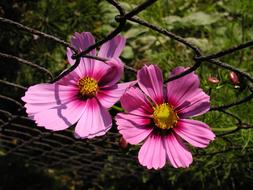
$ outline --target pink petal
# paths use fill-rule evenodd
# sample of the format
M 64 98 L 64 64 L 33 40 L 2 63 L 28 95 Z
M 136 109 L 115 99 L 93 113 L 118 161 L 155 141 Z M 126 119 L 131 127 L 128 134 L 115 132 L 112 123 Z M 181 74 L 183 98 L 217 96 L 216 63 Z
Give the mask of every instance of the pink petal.
M 102 78 L 100 81 L 100 84 L 103 86 L 111 86 L 118 82 L 123 74 L 124 70 L 124 65 L 120 59 L 118 58 L 113 58 L 106 62 L 106 64 L 111 67 L 107 70 L 107 72 Z
M 92 67 L 90 64 L 91 70 L 91 71 L 89 75 L 90 76 L 98 81 L 99 81 L 99 82 L 100 86 L 104 86 L 100 84 L 101 83 L 103 83 L 103 78 L 107 75 L 109 70 L 110 70 L 111 66 L 101 61 L 95 60 L 93 64 L 92 63 Z
M 82 58 L 77 68 L 73 71 L 78 77 L 78 79 L 80 79 L 84 77 L 88 76 L 98 81 L 98 83 L 101 79 L 102 78 L 107 75 L 108 71 L 112 67 L 107 64 L 103 62 L 97 60 L 85 58 Z
M 72 59 L 73 51 L 69 48 L 67 48 L 67 56 L 68 62 L 72 65 L 76 62 L 74 61 L 76 60 Z
M 205 147 L 209 144 L 211 140 L 214 140 L 215 136 L 215 135 L 208 126 L 208 125 L 202 122 L 194 120 L 184 119 L 180 119 L 177 124 L 177 125 L 174 129 L 175 132 L 182 138 L 188 142 L 192 145 L 196 147 L 204 148 Z
M 149 169 L 153 168 L 155 169 L 163 168 L 166 162 L 166 154 L 165 150 L 161 136 L 151 134 L 142 146 L 139 152 L 138 157 L 140 164 L 147 167 Z
M 119 61 L 111 61 L 114 62 L 118 62 L 116 63 L 110 63 L 106 64 L 103 62 L 96 60 L 88 58 L 81 58 L 80 62 L 78 66 L 75 70 L 75 71 L 79 76 L 81 78 L 87 76 L 93 77 L 94 79 L 99 80 L 107 74 L 105 73 L 109 73 L 109 69 L 113 67 L 114 69 L 110 71 L 110 75 L 109 79 L 118 80 L 120 80 L 119 79 L 123 72 L 123 64 Z M 95 39 L 93 37 L 91 33 L 87 32 L 78 33 L 76 32 L 74 36 L 71 39 L 71 44 L 80 51 L 86 50 L 89 47 L 95 43 Z M 115 51 L 115 55 L 116 54 L 121 52 L 120 46 L 121 48 L 121 44 L 117 44 L 117 48 L 114 43 L 123 43 L 122 37 L 115 37 L 115 39 L 111 40 L 112 42 L 105 43 L 101 48 L 102 50 L 104 45 L 104 51 L 106 48 L 110 48 L 110 52 Z M 72 66 L 75 62 L 71 57 L 73 53 L 68 47 L 67 49 L 67 53 L 68 61 Z M 88 53 L 88 55 L 90 55 L 96 56 L 96 51 L 95 49 Z M 109 46 L 112 45 L 112 47 Z M 107 80 L 109 83 L 108 79 Z
M 144 117 L 135 115 L 122 113 L 118 113 L 115 118 L 116 122 L 116 123 L 118 126 L 119 133 L 123 135 L 124 139 L 131 144 L 137 144 L 141 142 L 143 140 L 152 132 L 153 129 L 154 128 L 146 126 L 149 125 L 151 123 L 151 119 L 149 118 Z
M 177 168 L 180 167 L 186 168 L 187 167 L 192 163 L 192 156 L 190 152 L 186 149 L 182 141 L 172 132 L 170 134 L 163 138 L 163 143 L 165 147 L 167 156 L 168 161 L 169 160 L 173 167 Z
M 91 98 L 93 99 L 87 99 L 85 108 L 83 113 L 75 128 L 75 133 L 81 138 L 92 138 L 96 136 L 100 136 L 103 135 L 111 128 L 112 124 L 112 119 L 108 111 L 103 108 L 97 101 L 95 98 Z
M 134 111 L 135 110 L 139 112 L 138 116 L 139 115 L 151 115 L 153 112 L 153 110 L 149 102 L 146 97 L 140 89 L 136 87 L 130 87 L 125 93 L 122 97 L 120 101 L 121 101 L 121 104 L 125 111 L 130 112 Z
M 93 71 L 94 65 L 95 60 L 93 59 L 86 58 L 82 58 L 81 57 L 80 62 L 77 68 L 73 71 L 71 72 L 75 72 L 79 77 L 80 78 L 85 77 L 83 76 L 90 75 L 88 76 L 92 75 Z M 71 58 L 73 54 L 72 50 L 69 48 L 67 48 L 67 54 L 68 62 L 72 65 L 74 65 L 76 60 L 74 60 Z
M 180 118 L 185 118 L 191 116 L 196 116 L 201 115 L 209 111 L 210 107 L 210 97 L 206 94 L 200 89 L 196 89 L 194 94 L 193 92 L 180 106 L 176 107 L 176 111 L 177 111 Z
M 71 39 L 71 45 L 76 48 L 80 52 L 85 50 L 92 45 L 95 44 L 95 40 L 91 33 L 87 32 L 85 32 L 79 33 L 77 31 Z M 92 75 L 94 67 L 94 59 L 85 58 L 81 58 L 80 62 L 78 66 L 75 70 L 75 71 L 81 78 L 87 75 L 90 76 Z M 73 53 L 68 47 L 67 49 L 67 57 L 70 64 L 72 65 L 76 62 L 71 57 Z M 88 55 L 96 56 L 96 49 L 94 49 L 87 54 Z
M 195 93 L 195 91 L 199 89 L 200 82 L 199 81 L 198 76 L 194 74 L 194 72 L 191 73 L 185 76 L 175 80 L 167 83 L 167 95 L 168 101 L 172 106 L 176 108 L 177 107 L 181 104 L 185 102 L 190 96 Z M 186 70 L 186 68 L 180 67 L 176 67 L 171 73 L 171 77 L 181 73 L 182 72 Z
M 84 78 L 82 77 L 88 76 L 93 77 L 94 68 L 96 63 L 96 60 L 87 58 L 81 58 L 80 62 L 76 69 L 74 71 L 78 74 L 79 78 Z M 104 69 L 103 64 L 101 67 L 102 71 Z
M 84 108 L 86 103 L 85 101 L 73 100 L 50 109 L 38 113 L 34 115 L 34 118 L 38 126 L 41 126 L 54 131 L 63 130 L 69 127 L 78 121 L 84 111 Z
M 78 89 L 74 86 L 66 86 L 60 85 L 56 83 L 57 84 L 40 84 L 29 87 L 25 94 L 25 96 L 21 98 L 26 103 L 25 105 L 27 113 L 31 116 L 39 112 L 58 106 L 67 102 L 68 101 L 75 99 L 78 92 Z
M 138 83 L 142 91 L 152 99 L 156 104 L 160 104 L 163 103 L 163 78 L 161 70 L 156 65 L 152 65 L 148 66 L 145 65 L 142 69 L 138 71 L 137 76 Z
M 75 70 L 69 73 L 69 74 L 65 76 L 61 79 L 56 82 L 55 84 L 57 84 L 65 86 L 75 86 L 77 87 L 78 82 L 80 79 L 80 77 L 78 73 L 77 74 L 77 70 Z
M 191 73 L 183 77 L 173 81 L 167 83 L 167 93 L 168 101 L 176 110 L 179 114 L 180 117 L 196 116 L 207 112 L 210 108 L 210 97 L 206 94 L 204 93 L 202 89 L 199 88 L 200 83 L 199 82 L 198 76 L 194 74 L 194 72 Z M 185 68 L 181 67 L 176 67 L 172 72 L 171 76 L 173 76 L 182 72 L 186 70 Z
M 81 77 L 86 76 L 86 75 L 91 76 L 93 75 L 93 71 L 95 66 L 96 60 L 88 58 L 81 58 L 80 63 L 77 68 L 78 70 L 79 68 L 80 74 L 79 76 Z
M 85 50 L 92 45 L 95 44 L 95 40 L 93 36 L 90 32 L 83 32 L 81 33 L 75 32 L 74 36 L 72 36 L 71 41 L 71 45 L 73 46 L 80 51 L 84 51 Z M 90 55 L 96 56 L 96 49 L 93 49 L 92 51 L 87 54 Z
M 78 75 L 80 79 L 86 76 L 89 76 L 99 81 L 101 80 L 103 87 L 105 84 L 109 85 L 113 85 L 119 80 L 123 73 L 124 64 L 118 59 L 112 59 L 106 63 L 96 60 L 88 58 L 81 58 L 80 62 L 78 66 L 75 71 Z M 75 33 L 71 40 L 71 44 L 80 51 L 84 50 L 95 43 L 95 41 L 91 33 L 87 32 L 80 33 Z M 101 52 L 108 53 L 108 56 L 104 56 L 110 58 L 109 54 L 113 54 L 117 58 L 121 52 L 122 45 L 124 46 L 125 41 L 122 37 L 118 36 L 101 46 L 101 50 L 105 50 Z M 73 53 L 68 47 L 67 49 L 67 55 L 69 63 L 72 65 L 76 62 L 71 57 Z M 96 56 L 96 51 L 94 48 L 88 55 Z M 107 48 L 110 51 L 105 52 Z
M 112 58 L 112 57 L 116 58 L 119 57 L 122 51 L 125 46 L 125 38 L 119 35 L 117 35 L 117 36 L 105 43 L 101 46 L 98 56 L 101 57 Z
M 133 82 L 126 82 L 128 83 L 124 83 L 116 84 L 108 88 L 103 88 L 100 90 L 99 91 L 96 96 L 97 100 L 100 102 L 103 107 L 107 108 L 111 108 L 115 103 L 119 101 L 119 100 L 126 90 L 127 88 L 133 84 Z

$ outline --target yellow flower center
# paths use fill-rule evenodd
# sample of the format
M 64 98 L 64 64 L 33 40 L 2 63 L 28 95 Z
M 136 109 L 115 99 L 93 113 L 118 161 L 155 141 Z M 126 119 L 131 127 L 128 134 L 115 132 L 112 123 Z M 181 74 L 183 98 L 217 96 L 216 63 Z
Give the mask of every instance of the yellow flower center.
M 80 79 L 78 84 L 79 90 L 80 95 L 86 97 L 91 97 L 95 96 L 99 88 L 98 86 L 98 82 L 92 78 L 90 77 L 85 77 L 81 79 Z
M 173 109 L 168 103 L 162 103 L 164 104 L 157 105 L 154 107 L 153 108 L 154 110 L 153 115 L 153 119 L 155 124 L 158 128 L 165 129 L 170 129 L 174 127 L 176 125 L 178 118 L 177 114 Z

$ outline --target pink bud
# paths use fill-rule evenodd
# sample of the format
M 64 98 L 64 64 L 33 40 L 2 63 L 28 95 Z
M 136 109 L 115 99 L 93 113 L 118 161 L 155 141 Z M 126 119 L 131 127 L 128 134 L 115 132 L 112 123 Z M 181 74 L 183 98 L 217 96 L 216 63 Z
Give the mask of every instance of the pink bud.
M 218 79 L 215 77 L 210 76 L 209 75 L 208 80 L 211 84 L 218 84 L 220 82 L 219 79 Z
M 232 71 L 232 72 L 229 73 L 229 77 L 231 82 L 232 82 L 233 85 L 238 85 L 240 83 L 239 80 L 239 79 L 236 73 Z
M 121 148 L 126 149 L 128 145 L 128 143 L 122 136 L 119 141 L 119 145 Z

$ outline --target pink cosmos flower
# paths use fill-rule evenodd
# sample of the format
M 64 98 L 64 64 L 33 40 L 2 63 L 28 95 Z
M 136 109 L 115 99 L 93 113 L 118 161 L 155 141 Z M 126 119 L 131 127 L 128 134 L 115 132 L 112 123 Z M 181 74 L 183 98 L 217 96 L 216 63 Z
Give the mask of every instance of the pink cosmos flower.
M 201 115 L 207 112 L 210 107 L 210 100 L 208 95 L 203 92 L 199 87 L 200 83 L 196 74 L 192 73 L 166 84 L 166 89 L 163 83 L 163 78 L 161 70 L 156 65 L 145 66 L 138 71 L 137 78 L 139 87 L 130 87 L 121 98 L 121 104 L 127 113 L 118 113 L 116 117 L 116 121 L 119 131 L 127 142 L 135 145 L 145 140 L 139 152 L 138 157 L 140 164 L 149 168 L 158 169 L 163 167 L 168 160 L 174 168 L 187 167 L 192 163 L 192 156 L 181 139 L 182 138 L 193 146 L 203 148 L 207 146 L 211 140 L 214 140 L 215 136 L 206 123 L 186 118 L 193 116 Z M 171 76 L 177 75 L 186 69 L 182 67 L 177 67 L 172 71 Z
M 112 126 L 112 119 L 107 109 L 113 106 L 120 98 L 127 88 L 131 83 L 125 83 L 117 84 L 123 73 L 124 66 L 119 57 L 120 54 L 125 45 L 125 39 L 119 35 L 101 46 L 98 56 L 111 59 L 105 63 L 94 59 L 82 58 L 78 67 L 68 75 L 53 84 L 39 84 L 29 87 L 22 99 L 25 103 L 25 107 L 29 117 L 35 120 L 38 126 L 46 127 L 44 128 L 55 131 L 63 130 L 76 123 L 75 132 L 75 136 L 82 138 L 92 138 L 96 136 L 104 135 Z M 95 43 L 93 36 L 87 32 L 75 33 L 71 40 L 71 44 L 80 51 L 84 50 L 91 45 Z M 67 49 L 67 55 L 69 63 L 73 65 L 75 61 L 71 59 L 72 53 L 70 49 Z M 88 54 L 96 57 L 96 50 L 94 49 Z

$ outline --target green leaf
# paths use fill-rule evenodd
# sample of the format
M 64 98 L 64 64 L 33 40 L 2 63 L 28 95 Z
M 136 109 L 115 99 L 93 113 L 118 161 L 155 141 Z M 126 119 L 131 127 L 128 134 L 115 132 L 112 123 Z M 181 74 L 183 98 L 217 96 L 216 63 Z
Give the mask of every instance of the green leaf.
M 124 37 L 126 37 L 128 39 L 134 38 L 148 31 L 148 29 L 144 29 L 139 27 L 137 28 L 133 28 L 128 30 L 124 35 Z
M 132 47 L 128 46 L 125 46 L 125 47 L 121 56 L 126 59 L 133 59 L 134 55 L 134 53 Z
M 184 17 L 181 17 L 174 15 L 169 16 L 164 18 L 163 21 L 167 24 L 167 28 L 171 30 L 171 29 L 186 28 L 184 27 L 200 26 L 209 25 L 215 23 L 219 20 L 221 16 L 217 14 L 215 15 L 211 15 L 201 11 L 197 12 L 194 12 Z
M 206 51 L 209 50 L 211 45 L 210 44 L 207 38 L 200 38 L 188 37 L 190 38 L 185 38 L 186 40 L 200 48 L 202 51 Z
M 192 25 L 198 26 L 205 25 L 209 25 L 214 23 L 218 21 L 219 19 L 220 18 L 216 15 L 212 15 L 199 11 L 200 12 L 195 12 L 188 15 L 189 16 L 184 17 L 183 21 L 186 25 L 188 23 Z

